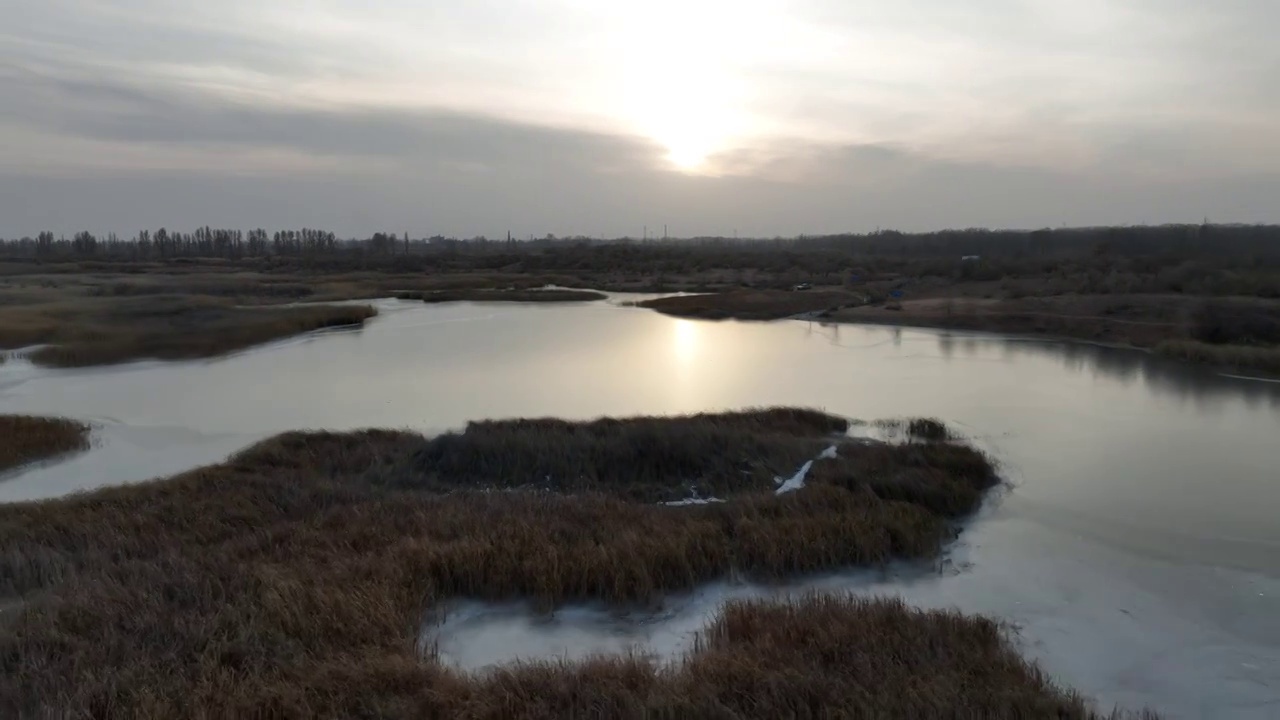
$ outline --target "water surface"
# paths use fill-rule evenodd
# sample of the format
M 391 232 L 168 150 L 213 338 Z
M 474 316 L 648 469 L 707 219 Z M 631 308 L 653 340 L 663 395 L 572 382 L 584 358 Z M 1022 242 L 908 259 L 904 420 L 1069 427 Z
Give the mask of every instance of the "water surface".
M 29 470 L 0 480 L 0 501 L 23 501 L 159 476 L 214 462 L 264 436 L 299 428 L 405 427 L 434 434 L 474 419 L 520 416 L 587 417 L 699 411 L 776 404 L 816 406 L 859 419 L 927 415 L 946 420 L 996 457 L 1011 485 L 968 527 L 941 573 L 902 568 L 886 576 L 855 572 L 813 581 L 827 587 L 902 594 L 914 603 L 995 614 L 1016 625 L 1025 651 L 1061 680 L 1109 705 L 1150 706 L 1174 717 L 1277 717 L 1280 705 L 1280 384 L 1236 379 L 1129 351 L 964 333 L 805 323 L 710 323 L 675 319 L 615 304 L 547 305 L 425 304 L 384 300 L 381 316 L 362 329 L 314 334 L 214 360 L 176 363 L 141 362 L 107 369 L 45 370 L 17 360 L 0 366 L 0 411 L 70 416 L 95 424 L 95 449 L 73 459 Z M 657 653 L 676 653 L 725 596 L 778 592 L 768 588 L 713 586 L 674 600 L 662 616 L 623 620 L 585 608 L 563 611 L 551 624 L 512 609 L 462 605 L 443 629 L 439 643 L 449 661 L 475 668 L 518 655 L 577 654 L 638 644 Z

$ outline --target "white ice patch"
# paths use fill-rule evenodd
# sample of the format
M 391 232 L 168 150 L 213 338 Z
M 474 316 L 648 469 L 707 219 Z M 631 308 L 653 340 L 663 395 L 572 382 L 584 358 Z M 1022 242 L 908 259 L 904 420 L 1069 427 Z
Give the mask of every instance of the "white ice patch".
M 673 507 L 689 506 L 704 505 L 718 503 L 724 503 L 723 499 L 713 497 L 709 498 L 704 498 L 692 497 L 676 501 L 664 502 L 663 505 Z
M 775 484 L 780 484 L 775 493 L 779 495 L 799 490 L 804 487 L 807 475 L 815 460 L 834 459 L 838 456 L 836 446 L 832 445 L 818 455 L 816 459 L 808 461 L 790 478 L 784 481 L 780 478 L 775 478 Z
M 799 490 L 804 487 L 807 474 L 811 467 L 814 461 L 810 460 L 805 463 L 797 472 L 794 476 L 782 483 L 780 487 L 776 490 L 776 494 L 779 495 Z

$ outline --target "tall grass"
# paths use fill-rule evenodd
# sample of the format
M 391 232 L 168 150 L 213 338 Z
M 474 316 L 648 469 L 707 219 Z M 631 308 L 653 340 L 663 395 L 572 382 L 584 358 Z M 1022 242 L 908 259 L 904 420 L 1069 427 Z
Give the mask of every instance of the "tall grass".
M 83 423 L 63 418 L 50 418 L 19 415 L 0 415 L 0 473 L 28 463 L 66 453 L 88 448 L 90 428 Z
M 726 319 L 755 320 L 770 320 L 787 318 L 804 313 L 820 312 L 862 303 L 862 296 L 838 290 L 796 292 L 781 290 L 758 289 L 754 290 L 738 290 L 699 295 L 675 296 L 643 301 L 637 305 L 673 316 L 715 320 Z
M 550 418 L 471 423 L 463 434 L 449 434 L 433 439 L 413 455 L 414 471 L 399 474 L 416 482 L 428 479 L 455 485 L 493 484 L 538 487 L 561 492 L 610 491 L 641 501 L 677 500 L 695 491 L 705 495 L 720 495 L 747 489 L 767 489 L 778 475 L 788 474 L 830 442 L 830 435 L 847 430 L 847 420 L 811 410 L 776 408 L 741 413 L 707 414 L 676 418 L 649 417 L 574 423 Z
M 418 300 L 428 303 L 440 303 L 466 301 L 479 302 L 519 302 L 523 303 L 550 302 L 585 302 L 602 300 L 608 298 L 605 294 L 592 291 L 568 289 L 459 289 L 457 290 L 434 290 L 396 293 L 397 298 L 407 300 Z
M 1016 716 L 1087 716 L 1079 702 L 1053 689 L 1003 645 L 988 621 L 918 613 L 890 604 L 810 600 L 792 609 L 761 605 L 733 606 L 709 632 L 702 650 L 676 671 L 635 658 L 509 668 L 484 678 L 461 675 L 419 656 L 415 638 L 424 614 L 450 598 L 531 599 L 548 608 L 572 601 L 655 604 L 666 594 L 730 575 L 765 579 L 936 554 L 950 534 L 948 516 L 973 508 L 995 475 L 983 454 L 953 442 L 885 446 L 841 445 L 837 458 L 816 461 L 807 487 L 779 497 L 764 476 L 739 479 L 753 452 L 776 464 L 829 441 L 845 420 L 813 411 L 774 409 L 742 413 L 570 423 L 548 419 L 474 423 L 462 433 L 431 439 L 405 432 L 290 433 L 261 443 L 223 463 L 163 480 L 53 501 L 0 507 L 0 597 L 24 597 L 24 611 L 0 629 L 0 716 L 141 717 L 779 717 L 874 709 L 896 718 L 947 706 L 966 716 L 992 709 Z M 680 508 L 630 500 L 686 491 L 691 479 L 725 490 L 726 503 Z M 510 490 L 544 471 L 567 479 L 550 489 Z M 906 477 L 917 491 L 894 496 L 890 486 Z M 468 470 L 470 461 L 487 459 L 485 472 Z
M 83 329 L 72 339 L 35 350 L 29 355 L 35 363 L 56 367 L 75 367 L 110 364 L 142 359 L 174 360 L 217 356 L 273 340 L 324 328 L 359 325 L 378 313 L 370 306 L 311 306 L 276 308 L 238 308 L 217 303 L 197 303 L 179 301 L 172 304 L 160 302 L 151 307 L 139 305 L 104 322 L 103 327 Z
M 1040 670 L 1018 657 L 993 621 L 942 611 L 915 611 L 897 600 L 811 595 L 791 601 L 736 601 L 724 608 L 701 637 L 697 650 L 678 667 L 663 667 L 643 657 L 599 658 L 579 663 L 531 663 L 500 669 L 483 677 L 441 681 L 456 716 L 476 718 L 829 718 L 1099 718 L 1079 696 L 1053 685 Z

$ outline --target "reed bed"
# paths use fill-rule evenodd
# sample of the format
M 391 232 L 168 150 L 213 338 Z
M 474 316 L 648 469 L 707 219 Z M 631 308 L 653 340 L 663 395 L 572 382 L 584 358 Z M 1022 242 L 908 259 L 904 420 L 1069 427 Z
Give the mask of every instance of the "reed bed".
M 52 418 L 23 415 L 0 415 L 0 473 L 29 463 L 88 448 L 90 429 L 86 424 L 65 418 Z
M 397 298 L 407 300 L 418 300 L 428 303 L 440 303 L 465 301 L 478 302 L 510 302 L 529 303 L 548 302 L 552 303 L 600 301 L 608 298 L 604 293 L 586 290 L 566 289 L 499 289 L 468 288 L 452 290 L 435 290 L 395 293 Z
M 162 480 L 52 501 L 0 507 L 0 598 L 23 603 L 21 614 L 0 628 L 0 717 L 763 717 L 912 716 L 918 710 L 948 707 L 965 716 L 1020 716 L 1089 717 L 1080 701 L 1051 687 L 1002 643 L 990 621 L 917 613 L 895 605 L 811 600 L 798 606 L 732 606 L 708 632 L 704 648 L 676 671 L 636 658 L 515 666 L 484 677 L 459 674 L 420 654 L 415 641 L 424 618 L 451 598 L 530 599 L 547 609 L 576 600 L 656 607 L 665 595 L 730 575 L 770 580 L 843 567 L 934 556 L 953 531 L 949 518 L 975 506 L 995 475 L 982 453 L 955 442 L 872 445 L 842 442 L 836 458 L 817 460 L 804 490 L 778 496 L 764 474 L 747 476 L 738 459 L 761 451 L 765 467 L 830 442 L 845 420 L 810 410 L 770 409 L 739 413 L 572 423 L 548 419 L 474 423 L 463 432 L 432 439 L 406 432 L 290 433 L 262 442 L 223 463 Z M 686 507 L 635 501 L 689 490 L 690 479 L 725 491 L 725 503 Z M 524 483 L 541 472 L 569 478 L 548 488 Z M 914 491 L 893 496 L 891 478 L 910 478 Z M 492 452 L 488 474 L 461 471 Z M 720 444 L 694 453 L 688 437 Z M 645 465 L 636 454 L 665 458 Z
M 137 305 L 112 317 L 98 327 L 81 327 L 72 337 L 29 353 L 37 364 L 56 367 L 77 367 L 113 364 L 142 359 L 176 360 L 217 356 L 274 340 L 325 328 L 361 325 L 378 312 L 371 306 L 336 305 L 304 306 L 273 308 L 239 308 L 220 302 L 197 302 L 176 299 L 173 303 L 160 302 L 147 306 Z
M 712 320 L 732 319 L 747 320 L 777 320 L 808 313 L 823 312 L 849 306 L 862 304 L 865 300 L 862 296 L 841 290 L 792 291 L 769 289 L 739 289 L 725 292 L 667 297 L 644 301 L 637 304 L 671 316 Z
M 475 718 L 528 718 L 598 717 L 621 718 L 993 718 L 1155 718 L 1155 714 L 1098 713 L 1077 695 L 1053 684 L 1035 667 L 1018 656 L 992 620 L 949 612 L 913 610 L 897 600 L 811 595 L 787 601 L 739 601 L 728 604 L 701 636 L 698 649 L 681 665 L 665 668 L 644 657 L 599 658 L 579 663 L 532 663 L 503 668 L 481 678 L 448 685 L 456 716 Z

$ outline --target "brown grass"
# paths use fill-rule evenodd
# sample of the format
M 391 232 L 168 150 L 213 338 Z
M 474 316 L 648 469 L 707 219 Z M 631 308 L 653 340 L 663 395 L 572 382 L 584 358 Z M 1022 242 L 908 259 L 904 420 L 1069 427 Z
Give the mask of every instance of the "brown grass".
M 63 418 L 51 418 L 16 415 L 0 415 L 0 473 L 25 464 L 67 453 L 88 448 L 90 428 L 83 423 Z
M 950 612 L 913 610 L 897 600 L 811 595 L 788 602 L 764 601 L 733 602 L 725 607 L 701 636 L 698 649 L 680 665 L 666 668 L 641 657 L 602 658 L 580 663 L 533 663 L 504 668 L 475 680 L 448 676 L 451 713 L 467 718 L 563 718 L 567 717 L 632 718 L 1098 718 L 1079 697 L 1052 684 L 1040 671 L 1017 656 L 994 621 Z M 423 702 L 412 709 L 425 714 L 436 708 Z
M 673 316 L 713 320 L 728 319 L 753 320 L 775 320 L 807 313 L 821 313 L 862 302 L 859 295 L 839 290 L 788 291 L 787 290 L 737 290 L 719 293 L 667 297 L 639 302 L 638 306 L 652 309 Z
M 772 464 L 823 444 L 845 421 L 816 412 L 778 409 L 662 421 L 652 418 L 579 424 L 548 420 L 476 423 L 460 434 L 431 439 L 401 432 L 291 433 L 259 444 L 224 463 L 165 480 L 53 501 L 0 507 L 0 597 L 21 598 L 22 613 L 0 627 L 0 715 L 94 717 L 642 717 L 797 717 L 855 713 L 911 718 L 944 706 L 966 716 L 1088 716 L 1080 702 L 1053 688 L 1003 644 L 993 623 L 941 613 L 916 613 L 893 603 L 810 599 L 796 606 L 732 605 L 708 632 L 703 648 L 681 667 L 668 670 L 636 658 L 511 667 L 487 676 L 464 676 L 418 655 L 416 636 L 426 614 L 450 598 L 531 599 L 548 608 L 571 601 L 656 604 L 664 594 L 728 576 L 772 579 L 848 566 L 934 556 L 953 531 L 946 517 L 973 510 L 995 475 L 982 453 L 952 442 L 881 445 L 841 444 L 838 460 L 819 460 L 805 489 L 778 497 L 770 480 L 743 473 L 736 460 L 758 450 Z M 573 469 L 584 451 L 593 459 L 588 480 L 572 479 L 555 489 L 589 492 L 501 491 L 546 468 Z M 724 504 L 672 508 L 624 498 L 687 491 L 690 478 L 725 491 Z M 492 450 L 498 454 L 487 481 L 453 477 L 458 462 Z M 893 481 L 937 482 L 937 490 L 891 498 Z M 724 443 L 720 452 L 689 453 L 689 432 Z M 638 468 L 625 448 L 671 461 Z
M 1149 347 L 1184 332 L 1182 316 L 1189 312 L 1187 299 L 1134 298 L 1130 299 L 1102 296 L 1061 296 L 1050 298 L 985 299 L 963 298 L 909 299 L 893 305 L 871 305 L 844 309 L 832 314 L 832 321 L 970 330 L 1020 335 L 1037 335 L 1143 347 Z
M 564 289 L 461 289 L 459 290 L 442 290 L 396 293 L 396 298 L 408 300 L 420 300 L 427 303 L 440 303 L 466 301 L 477 302 L 512 302 L 529 303 L 548 302 L 552 303 L 600 301 L 608 298 L 605 294 L 593 291 Z
M 239 308 L 224 303 L 195 301 L 173 298 L 148 299 L 112 305 L 95 324 L 84 322 L 65 331 L 57 339 L 57 343 L 30 353 L 31 360 L 39 364 L 57 367 L 74 367 L 111 364 L 141 359 L 175 360 L 216 356 L 273 340 L 324 328 L 359 325 L 378 312 L 370 306 L 305 306 L 274 308 Z
M 741 413 L 597 420 L 583 424 L 554 419 L 471 422 L 463 434 L 447 434 L 429 441 L 410 458 L 411 471 L 392 474 L 452 486 L 499 485 L 505 487 L 533 487 L 559 492 L 607 492 L 632 500 L 651 502 L 681 499 L 693 493 L 709 496 L 772 488 L 774 477 L 793 474 L 794 469 L 832 443 L 829 435 L 847 430 L 846 420 L 812 410 L 777 408 Z

